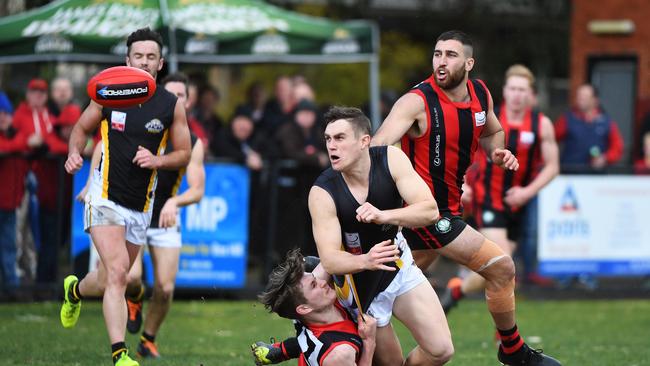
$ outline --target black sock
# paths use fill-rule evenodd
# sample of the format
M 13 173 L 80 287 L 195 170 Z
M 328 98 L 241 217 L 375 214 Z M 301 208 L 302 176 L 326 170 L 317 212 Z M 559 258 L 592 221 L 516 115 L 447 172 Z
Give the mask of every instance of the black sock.
M 147 341 L 152 342 L 150 343 L 155 343 L 155 335 L 151 335 L 145 332 L 143 332 L 141 336 L 141 340 L 142 342 Z
M 294 338 L 289 338 L 284 340 L 281 344 L 282 349 L 283 353 L 287 360 L 290 359 L 294 359 L 300 357 L 301 351 L 297 338 L 293 337 Z
M 112 353 L 112 359 L 114 364 L 119 360 L 122 354 L 123 353 L 127 352 L 127 350 L 125 342 L 118 342 L 111 345 Z
M 516 323 L 513 328 L 508 330 L 503 330 L 497 329 L 501 340 L 501 347 L 506 354 L 511 354 L 516 352 L 520 350 L 524 343 L 523 338 L 520 336 Z
M 75 304 L 79 302 L 83 297 L 81 295 L 79 291 L 78 284 L 79 286 L 79 281 L 75 281 L 69 288 L 68 294 L 68 298 L 71 303 Z

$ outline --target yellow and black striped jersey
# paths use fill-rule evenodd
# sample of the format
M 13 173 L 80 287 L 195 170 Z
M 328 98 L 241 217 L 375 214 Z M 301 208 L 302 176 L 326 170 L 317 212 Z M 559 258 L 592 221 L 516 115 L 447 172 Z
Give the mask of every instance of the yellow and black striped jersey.
M 153 96 L 147 102 L 131 108 L 121 109 L 103 108 L 101 125 L 102 149 L 102 158 L 99 166 L 102 189 L 102 198 L 110 200 L 124 207 L 137 211 L 146 212 L 150 210 L 157 181 L 157 170 L 142 168 L 132 162 L 140 145 L 157 155 L 163 154 L 167 145 L 169 130 L 174 118 L 174 113 L 177 97 L 159 86 Z
M 187 169 L 184 167 L 179 170 L 162 170 L 158 171 L 158 180 L 155 192 L 155 197 L 150 228 L 159 228 L 159 219 L 161 210 L 168 199 L 177 195 L 182 179 Z M 193 149 L 198 138 L 191 133 L 191 148 Z M 166 153 L 172 152 L 173 148 L 174 147 L 169 144 Z

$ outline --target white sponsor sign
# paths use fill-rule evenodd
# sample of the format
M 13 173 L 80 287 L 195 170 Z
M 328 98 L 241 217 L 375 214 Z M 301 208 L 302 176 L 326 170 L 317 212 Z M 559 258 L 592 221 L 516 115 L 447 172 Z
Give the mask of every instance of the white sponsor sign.
M 290 25 L 287 21 L 254 6 L 246 5 L 220 4 L 215 2 L 210 4 L 189 4 L 182 7 L 171 10 L 171 22 L 174 27 L 190 32 L 214 35 L 218 34 L 234 32 L 244 32 L 261 31 L 270 29 L 274 29 L 286 32 L 290 31 Z
M 605 274 L 627 274 L 650 273 L 650 177 L 630 176 L 569 176 L 558 177 L 540 193 L 538 230 L 539 234 L 538 255 L 542 272 L 546 273 L 593 272 Z
M 47 34 L 61 34 L 87 36 L 118 37 L 125 37 L 135 30 L 147 26 L 154 27 L 158 20 L 160 10 L 153 8 L 141 8 L 133 5 L 116 3 L 101 3 L 67 8 L 60 8 L 49 18 L 31 21 L 22 31 L 23 37 L 32 37 Z

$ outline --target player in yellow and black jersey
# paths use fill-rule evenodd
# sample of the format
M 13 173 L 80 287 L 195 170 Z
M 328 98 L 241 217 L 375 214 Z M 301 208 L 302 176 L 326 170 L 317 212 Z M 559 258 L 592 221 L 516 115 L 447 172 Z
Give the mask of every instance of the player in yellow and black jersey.
M 102 153 L 100 166 L 94 171 L 85 206 L 85 228 L 89 232 L 103 262 L 103 271 L 93 271 L 80 281 L 73 274 L 65 278 L 64 285 L 64 303 L 61 310 L 61 321 L 64 327 L 69 328 L 75 325 L 79 315 L 82 297 L 103 295 L 103 310 L 108 333 L 112 348 L 112 359 L 116 366 L 135 366 L 140 365 L 128 356 L 125 340 L 127 313 L 125 294 L 128 272 L 146 238 L 146 231 L 151 219 L 151 212 L 158 169 L 181 169 L 188 164 L 190 157 L 190 136 L 184 107 L 173 95 L 158 87 L 156 92 L 150 100 L 138 106 L 125 109 L 109 109 L 91 101 L 72 131 L 68 159 L 65 164 L 67 172 L 74 175 L 84 163 L 80 153 L 85 144 L 87 135 L 100 126 L 102 138 Z M 155 79 L 163 65 L 162 50 L 162 37 L 156 32 L 144 27 L 134 32 L 127 39 L 128 52 L 126 58 L 126 65 L 148 71 Z M 169 142 L 174 146 L 174 151 L 163 155 L 164 150 Z

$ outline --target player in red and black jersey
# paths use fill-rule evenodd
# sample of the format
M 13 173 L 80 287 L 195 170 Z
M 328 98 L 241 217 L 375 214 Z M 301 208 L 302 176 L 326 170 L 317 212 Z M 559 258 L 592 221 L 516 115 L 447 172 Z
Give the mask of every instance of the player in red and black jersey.
M 479 145 L 484 149 L 494 165 L 515 172 L 519 166 L 517 159 L 505 146 L 505 134 L 493 109 L 493 102 L 488 90 L 481 80 L 469 80 L 468 75 L 474 65 L 472 40 L 461 31 L 447 31 L 437 38 L 433 56 L 433 75 L 398 100 L 372 141 L 374 145 L 393 144 L 401 140 L 402 148 L 409 157 L 415 169 L 428 184 L 438 204 L 441 217 L 434 225 L 417 229 L 404 229 L 403 233 L 416 256 L 429 255 L 432 249 L 480 274 L 486 281 L 486 302 L 502 341 L 498 353 L 499 360 L 506 365 L 559 365 L 557 361 L 537 351 L 530 349 L 519 335 L 515 320 L 514 276 L 515 272 L 513 260 L 498 245 L 467 225 L 461 217 L 462 210 L 461 201 L 463 177 Z
M 497 114 L 506 134 L 507 148 L 515 153 L 520 163 L 520 168 L 516 171 L 506 171 L 496 168 L 483 151 L 479 150 L 476 157 L 479 173 L 477 178 L 471 186 L 473 201 L 473 209 L 478 228 L 483 235 L 499 244 L 504 251 L 511 255 L 519 238 L 526 204 L 559 173 L 559 154 L 552 123 L 548 117 L 530 107 L 533 98 L 534 76 L 530 70 L 522 65 L 513 65 L 506 72 L 503 93 L 504 103 Z M 449 290 L 446 296 L 442 296 L 443 309 L 447 310 L 454 306 L 456 301 L 466 294 L 485 289 L 485 280 L 474 272 L 461 282 L 455 281 L 456 286 L 448 286 Z
M 284 263 L 274 269 L 265 290 L 260 296 L 260 301 L 271 311 L 281 316 L 295 321 L 296 337 L 300 352 L 299 366 L 323 366 L 356 365 L 371 366 L 375 348 L 376 322 L 372 316 L 359 314 L 357 322 L 343 306 L 337 302 L 337 294 L 331 284 L 331 277 L 320 264 L 311 272 L 306 272 L 304 260 L 298 249 L 289 252 Z M 295 353 L 298 347 L 294 347 L 291 353 Z

